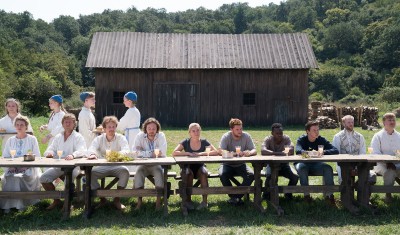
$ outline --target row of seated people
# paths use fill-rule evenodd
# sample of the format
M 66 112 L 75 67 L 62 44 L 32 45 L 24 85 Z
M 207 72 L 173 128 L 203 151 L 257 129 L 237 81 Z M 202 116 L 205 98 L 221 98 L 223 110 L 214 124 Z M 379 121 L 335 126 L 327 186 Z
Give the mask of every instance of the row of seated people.
M 95 138 L 88 149 L 81 134 L 75 131 L 76 125 L 76 117 L 72 114 L 66 114 L 62 119 L 63 132 L 56 135 L 44 154 L 45 158 L 56 156 L 58 150 L 62 150 L 62 158 L 69 160 L 81 157 L 92 159 L 103 158 L 108 150 L 117 151 L 124 153 L 130 152 L 128 142 L 123 135 L 116 133 L 118 122 L 117 118 L 113 116 L 104 117 L 102 124 L 104 133 Z M 218 150 L 206 140 L 201 138 L 201 126 L 195 122 L 189 126 L 189 137 L 181 142 L 173 151 L 173 156 L 192 155 L 220 155 L 223 150 L 235 152 L 241 156 L 252 156 L 258 154 L 250 134 L 243 132 L 243 125 L 241 120 L 234 118 L 229 121 L 230 130 L 222 136 Z M 336 134 L 332 144 L 324 138 L 319 135 L 319 126 L 317 122 L 307 122 L 306 127 L 306 134 L 297 139 L 296 150 L 297 155 L 312 149 L 318 151 L 318 145 L 324 145 L 323 155 L 343 153 L 354 154 L 365 154 L 365 141 L 362 135 L 354 130 L 354 118 L 346 115 L 343 119 L 345 129 Z M 55 190 L 53 181 L 62 176 L 63 172 L 58 168 L 49 168 L 42 174 L 40 168 L 5 168 L 2 179 L 3 191 L 33 191 L 40 190 L 40 184 L 46 190 Z M 142 130 L 136 137 L 132 150 L 143 156 L 155 157 L 154 149 L 159 149 L 160 156 L 166 156 L 167 148 L 167 141 L 159 123 L 155 118 L 149 118 L 143 123 Z M 14 124 L 17 134 L 7 140 L 3 153 L 3 157 L 21 156 L 30 151 L 41 157 L 36 137 L 26 133 L 30 124 L 28 118 L 20 115 L 15 118 Z M 308 185 L 308 175 L 323 175 L 325 185 L 333 185 L 333 171 L 330 165 L 323 163 L 295 163 L 298 177 L 287 164 L 282 164 L 280 174 L 289 178 L 289 185 L 296 185 L 299 178 L 301 185 Z M 388 113 L 383 116 L 384 129 L 374 135 L 371 144 L 374 153 L 393 155 L 395 149 L 400 149 L 400 135 L 395 129 L 396 123 L 394 114 Z M 289 137 L 283 134 L 282 124 L 273 124 L 271 130 L 271 136 L 267 136 L 263 142 L 261 150 L 262 155 L 284 155 L 286 145 L 293 146 L 291 142 Z M 243 178 L 242 186 L 250 186 L 254 179 L 254 171 L 244 163 L 240 164 L 223 163 L 219 169 L 221 183 L 225 186 L 231 186 L 230 179 L 234 176 L 239 176 Z M 118 189 L 125 189 L 130 175 L 128 168 L 124 166 L 95 166 L 92 172 L 92 190 L 100 187 L 98 180 L 107 176 L 113 176 L 118 178 Z M 135 188 L 143 188 L 145 177 L 151 174 L 154 178 L 156 188 L 163 188 L 163 172 L 160 164 L 151 166 L 138 166 L 135 177 Z M 380 164 L 374 169 L 376 173 L 383 175 L 385 185 L 393 185 L 395 177 L 400 173 L 394 164 L 390 163 Z M 207 170 L 204 164 L 190 166 L 187 173 L 188 182 L 192 182 L 194 177 L 200 179 L 202 187 L 208 187 Z M 21 210 L 38 201 L 36 200 L 0 199 L 0 205 L 7 213 L 12 207 Z M 235 205 L 242 205 L 242 195 L 229 195 L 229 203 Z M 114 206 L 121 211 L 125 208 L 118 197 L 114 199 Z M 203 200 L 197 209 L 207 208 L 207 195 L 203 195 Z M 62 203 L 56 199 L 47 209 L 53 209 Z M 189 209 L 195 209 L 189 196 L 185 206 Z M 327 195 L 326 199 L 330 204 L 335 204 L 333 195 Z M 371 184 L 375 182 L 375 173 L 371 170 L 370 177 Z M 157 210 L 161 207 L 161 198 L 157 196 L 156 205 Z M 79 168 L 73 170 L 73 179 L 79 174 Z M 100 198 L 100 207 L 106 203 L 106 198 Z M 142 202 L 140 197 L 137 203 L 136 209 L 140 209 Z M 305 195 L 305 201 L 311 201 L 311 196 Z M 385 200 L 390 201 L 391 197 L 388 193 Z M 288 154 L 295 153 L 292 146 Z M 211 151 L 205 151 L 208 145 Z M 241 151 L 236 151 L 239 146 Z

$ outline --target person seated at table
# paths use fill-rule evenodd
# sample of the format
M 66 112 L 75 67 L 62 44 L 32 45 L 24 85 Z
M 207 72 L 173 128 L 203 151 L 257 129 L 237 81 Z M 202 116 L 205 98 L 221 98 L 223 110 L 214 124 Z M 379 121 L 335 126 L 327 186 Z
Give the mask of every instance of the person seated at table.
M 11 136 L 15 135 L 16 130 L 14 124 L 14 120 L 16 116 L 20 115 L 21 110 L 21 106 L 19 101 L 13 98 L 10 98 L 6 100 L 5 105 L 5 109 L 6 115 L 2 118 L 0 120 L 0 129 L 4 131 L 6 132 L 4 133 L 15 133 L 13 134 L 8 134 L 10 135 L 5 134 L 1 136 L 2 140 L 2 148 L 3 150 L 7 141 Z M 30 124 L 28 128 L 27 132 L 34 132 Z
M 383 115 L 383 122 L 384 128 L 375 134 L 374 135 L 371 141 L 371 146 L 373 149 L 373 154 L 395 155 L 396 151 L 400 149 L 400 133 L 395 130 L 396 124 L 396 119 L 395 114 L 391 113 L 387 113 Z M 400 177 L 400 163 L 384 162 L 378 162 L 374 169 L 375 172 L 383 176 L 385 186 L 393 186 L 396 177 Z M 392 203 L 392 197 L 391 193 L 386 193 L 385 200 L 386 203 Z
M 323 137 L 319 135 L 319 123 L 316 121 L 308 121 L 305 126 L 306 133 L 298 138 L 296 146 L 296 154 L 301 154 L 304 152 L 311 150 L 318 150 L 318 145 L 323 145 L 324 148 L 323 153 L 325 155 L 333 155 L 339 153 L 338 149 L 333 146 L 330 142 Z M 308 177 L 310 175 L 322 175 L 325 185 L 334 185 L 333 174 L 333 170 L 331 166 L 326 163 L 320 162 L 301 162 L 297 163 L 293 163 L 298 173 L 300 180 L 300 184 L 303 186 L 309 186 Z M 329 193 L 325 198 L 328 203 L 333 206 L 336 205 L 333 193 Z M 305 201 L 309 203 L 312 199 L 309 193 L 304 193 L 304 197 Z
M 221 152 L 223 150 L 236 152 L 236 146 L 241 148 L 237 157 L 244 157 L 252 156 L 257 154 L 255 146 L 251 137 L 247 132 L 243 132 L 243 128 L 242 121 L 236 118 L 232 118 L 229 122 L 230 131 L 229 131 L 222 136 L 219 147 Z M 236 176 L 240 176 L 244 179 L 240 186 L 250 186 L 254 179 L 254 173 L 252 169 L 244 163 L 223 163 L 219 169 L 220 180 L 223 186 L 232 186 L 230 179 Z M 244 194 L 229 194 L 230 199 L 228 201 L 229 204 L 235 205 L 239 205 L 243 204 L 242 198 Z
M 45 157 L 50 158 L 57 158 L 58 156 L 57 152 L 62 150 L 62 154 L 61 158 L 67 160 L 72 160 L 76 157 L 80 157 L 84 155 L 86 150 L 86 146 L 84 138 L 81 134 L 75 131 L 77 123 L 76 118 L 74 114 L 67 113 L 62 119 L 62 126 L 64 131 L 60 133 L 55 136 L 53 142 L 49 145 L 44 154 Z M 51 167 L 44 172 L 40 178 L 40 181 L 43 187 L 47 191 L 55 191 L 55 187 L 53 181 L 65 174 L 60 168 Z M 54 199 L 53 203 L 46 208 L 46 210 L 51 210 L 62 204 L 60 199 Z M 79 175 L 80 171 L 80 167 L 75 167 L 72 174 L 72 178 L 73 180 Z
M 209 155 L 218 155 L 216 148 L 205 139 L 201 139 L 201 126 L 197 123 L 191 123 L 188 129 L 190 138 L 185 139 L 179 143 L 177 147 L 173 150 L 173 156 L 189 156 L 193 157 L 202 156 L 208 156 L 206 149 L 208 145 L 210 149 Z M 202 188 L 208 188 L 208 182 L 207 178 L 208 176 L 208 172 L 204 164 L 192 164 L 188 166 L 188 172 L 182 172 L 181 175 L 186 175 L 187 179 L 187 185 L 191 188 L 193 185 L 193 179 L 199 179 L 201 184 Z M 203 200 L 197 208 L 197 211 L 208 207 L 207 194 L 202 195 Z M 191 199 L 191 195 L 188 195 L 185 205 L 190 211 L 194 209 Z
M 41 157 L 38 142 L 35 136 L 30 135 L 26 133 L 30 123 L 28 118 L 21 115 L 15 116 L 14 124 L 17 134 L 14 136 L 8 139 L 3 150 L 2 155 L 5 158 L 9 158 L 13 155 L 17 158 L 29 153 L 35 154 L 36 157 Z M 41 184 L 39 180 L 41 175 L 41 170 L 37 167 L 4 167 L 3 170 L 4 173 L 1 177 L 2 191 L 40 191 Z M 22 212 L 28 206 L 39 202 L 39 199 L 0 199 L 0 208 L 4 210 L 5 213 L 9 213 L 11 208 L 15 208 Z
M 103 118 L 102 126 L 105 132 L 99 136 L 94 139 L 91 145 L 88 150 L 89 154 L 88 159 L 92 159 L 105 158 L 107 150 L 112 151 L 117 151 L 122 154 L 129 154 L 129 147 L 128 143 L 126 139 L 122 134 L 116 133 L 116 129 L 118 124 L 118 119 L 114 116 L 107 116 Z M 108 176 L 118 177 L 118 182 L 117 189 L 125 189 L 127 185 L 129 178 L 129 171 L 127 167 L 123 166 L 96 166 L 92 168 L 91 181 L 91 189 L 94 190 L 100 188 L 100 183 L 99 185 L 98 180 Z M 126 208 L 120 201 L 120 197 L 114 197 L 114 206 L 119 210 L 123 210 Z M 100 198 L 100 203 L 98 207 L 102 207 L 107 203 L 106 198 Z
M 350 115 L 347 115 L 342 118 L 342 122 L 344 127 L 344 129 L 335 135 L 333 139 L 332 145 L 337 148 L 340 154 L 344 154 L 357 155 L 366 154 L 366 149 L 365 140 L 362 134 L 354 130 L 354 117 Z M 376 183 L 376 175 L 374 171 L 370 171 L 369 178 L 368 182 L 372 185 Z M 341 173 L 341 169 L 339 165 L 337 165 L 338 181 L 340 185 L 342 181 Z M 352 170 L 351 175 L 353 176 L 357 175 L 357 170 L 355 165 Z
M 163 132 L 161 132 L 161 126 L 159 122 L 154 118 L 149 118 L 142 124 L 142 131 L 136 136 L 133 148 L 133 152 L 134 151 L 138 152 L 138 155 L 143 157 L 154 158 L 156 157 L 154 149 L 159 149 L 158 157 L 165 157 L 167 150 L 167 143 L 166 138 Z M 135 189 L 144 189 L 145 178 L 150 175 L 154 177 L 155 188 L 160 190 L 164 188 L 164 183 L 163 170 L 160 165 L 141 165 L 137 167 L 134 185 Z M 161 209 L 161 196 L 157 196 L 156 203 L 156 210 Z M 142 199 L 140 196 L 137 203 L 136 210 L 140 209 L 142 205 Z
M 282 124 L 278 123 L 274 123 L 271 127 L 271 135 L 265 138 L 261 147 L 261 154 L 266 156 L 270 155 L 281 156 L 287 155 L 284 152 L 286 146 L 290 146 L 290 151 L 289 149 L 288 155 L 294 155 L 294 150 L 293 145 L 289 137 L 289 136 L 283 134 L 283 128 Z M 299 178 L 292 170 L 288 163 L 281 163 L 280 168 L 278 174 L 288 179 L 289 181 L 288 186 L 295 186 L 297 183 Z M 266 170 L 266 177 L 265 186 L 268 187 L 271 179 L 271 174 L 269 165 L 267 165 Z M 291 193 L 286 193 L 284 198 L 291 199 L 293 197 Z M 269 193 L 265 193 L 262 197 L 269 200 Z

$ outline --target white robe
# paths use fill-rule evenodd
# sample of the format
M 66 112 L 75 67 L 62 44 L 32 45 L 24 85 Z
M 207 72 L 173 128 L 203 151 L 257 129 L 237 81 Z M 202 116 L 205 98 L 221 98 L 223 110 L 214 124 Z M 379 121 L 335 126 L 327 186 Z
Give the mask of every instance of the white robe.
M 0 119 L 0 129 L 5 129 L 6 131 L 6 133 L 15 133 L 13 134 L 3 134 L 1 135 L 2 143 L 2 151 L 7 141 L 10 137 L 15 135 L 16 131 L 15 127 L 11 118 L 7 115 Z M 33 132 L 32 126 L 30 125 L 29 124 L 27 131 L 28 132 Z
M 66 112 L 60 111 L 59 111 L 49 118 L 47 129 L 51 134 L 53 136 L 49 141 L 49 143 L 50 145 L 56 135 L 60 133 L 64 130 L 62 126 L 62 118 L 64 117 L 65 113 Z
M 40 168 L 35 167 L 29 168 L 24 168 L 4 167 L 3 169 L 4 173 L 1 177 L 2 189 L 4 191 L 40 191 L 41 186 L 40 181 L 41 172 Z M 37 156 L 35 157 L 40 157 L 40 152 L 38 143 L 37 138 L 31 135 L 27 135 L 27 137 L 23 139 L 19 139 L 14 136 L 8 139 L 2 154 L 4 158 L 11 158 L 10 149 L 15 149 L 17 152 L 16 158 L 21 157 L 25 154 L 30 150 Z M 9 208 L 23 209 L 28 206 L 39 202 L 39 199 L 0 199 L 0 208 L 3 209 L 11 209 Z
M 86 108 L 87 107 L 82 107 L 81 111 L 80 111 L 78 119 L 79 121 L 79 133 L 84 137 L 86 144 L 86 148 L 89 148 L 92 142 L 96 136 L 96 134 L 92 132 L 96 127 L 96 121 L 94 116 L 90 109 Z

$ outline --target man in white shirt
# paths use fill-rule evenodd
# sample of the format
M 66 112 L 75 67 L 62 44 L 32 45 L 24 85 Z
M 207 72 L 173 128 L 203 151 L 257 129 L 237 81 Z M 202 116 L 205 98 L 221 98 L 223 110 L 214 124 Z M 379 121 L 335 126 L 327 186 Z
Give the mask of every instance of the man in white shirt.
M 133 149 L 135 151 L 137 151 L 139 156 L 152 158 L 156 157 L 154 149 L 158 149 L 159 151 L 158 157 L 165 157 L 167 149 L 167 142 L 164 133 L 160 132 L 161 128 L 160 123 L 154 118 L 148 118 L 143 124 L 143 130 L 136 136 Z M 144 188 L 145 179 L 148 175 L 152 175 L 154 177 L 155 185 L 156 189 L 164 189 L 163 176 L 163 168 L 159 165 L 140 165 L 137 169 L 135 177 L 135 183 L 134 187 L 137 189 L 140 188 Z M 156 206 L 157 210 L 161 208 L 161 197 L 157 195 Z M 140 209 L 142 203 L 142 199 L 143 198 L 139 197 L 136 209 Z
M 335 135 L 333 139 L 332 145 L 338 149 L 340 154 L 344 154 L 357 155 L 366 154 L 366 149 L 365 140 L 362 134 L 359 133 L 354 130 L 354 117 L 350 115 L 347 115 L 342 118 L 342 122 L 344 126 L 344 129 Z M 376 175 L 374 171 L 370 171 L 369 178 L 369 183 L 372 185 L 376 183 Z M 340 185 L 342 181 L 341 174 L 341 169 L 339 165 L 337 165 L 338 181 Z M 353 176 L 357 175 L 357 169 L 354 167 L 351 173 Z
M 373 154 L 380 154 L 395 155 L 396 150 L 400 150 L 400 133 L 395 130 L 396 124 L 396 119 L 395 114 L 391 113 L 386 113 L 383 117 L 383 122 L 384 128 L 373 136 L 371 143 L 371 147 L 373 148 Z M 400 163 L 392 163 L 378 162 L 374 169 L 375 172 L 383 176 L 385 186 L 392 186 L 394 183 L 396 177 L 400 177 Z M 392 199 L 391 193 L 386 193 L 385 203 L 391 203 Z
M 80 99 L 84 102 L 83 106 L 80 112 L 78 117 L 79 123 L 79 132 L 84 138 L 86 143 L 86 147 L 89 148 L 93 140 L 96 136 L 96 134 L 92 132 L 96 127 L 96 121 L 94 116 L 90 108 L 95 106 L 95 94 L 92 92 L 82 92 L 80 95 Z
M 123 135 L 116 133 L 116 129 L 118 124 L 118 119 L 114 116 L 106 116 L 103 120 L 102 125 L 105 131 L 103 134 L 95 138 L 90 146 L 88 151 L 90 155 L 87 159 L 91 159 L 95 160 L 99 158 L 105 158 L 107 151 L 117 151 L 122 154 L 129 154 L 129 147 L 128 143 Z M 127 167 L 123 166 L 96 166 L 92 168 L 91 183 L 91 189 L 94 190 L 100 188 L 100 185 L 97 180 L 109 176 L 118 177 L 118 182 L 117 189 L 125 189 L 129 179 L 129 171 Z M 120 197 L 114 197 L 114 206 L 119 210 L 124 210 L 125 206 L 120 202 Z M 100 204 L 98 207 L 104 206 L 107 202 L 105 198 L 100 198 Z
M 76 120 L 75 115 L 67 113 L 62 119 L 62 126 L 64 131 L 56 135 L 52 143 L 48 147 L 44 154 L 44 156 L 49 158 L 58 157 L 57 152 L 61 150 L 62 154 L 61 158 L 67 160 L 71 160 L 77 157 L 82 156 L 86 150 L 85 140 L 84 140 L 83 136 L 75 131 L 76 125 Z M 40 181 L 43 187 L 47 191 L 55 191 L 55 187 L 52 182 L 63 175 L 65 174 L 60 168 L 56 168 L 52 167 L 47 169 L 40 178 Z M 50 210 L 55 209 L 58 205 L 62 205 L 60 199 L 54 199 L 52 204 L 45 209 Z M 79 167 L 75 167 L 72 175 L 74 180 L 79 174 Z

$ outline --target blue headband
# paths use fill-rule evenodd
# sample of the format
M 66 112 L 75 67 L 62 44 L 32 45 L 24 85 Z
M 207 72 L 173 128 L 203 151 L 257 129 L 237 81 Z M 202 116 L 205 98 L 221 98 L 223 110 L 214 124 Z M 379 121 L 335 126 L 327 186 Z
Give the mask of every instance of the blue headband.
M 137 99 L 137 95 L 134 91 L 130 91 L 128 92 L 123 96 L 132 101 L 135 101 L 136 103 Z
M 63 99 L 61 95 L 53 95 L 53 97 L 52 95 L 50 99 L 54 99 L 53 100 L 59 103 L 63 103 Z
M 89 96 L 89 92 L 82 92 L 80 95 L 80 100 L 84 102 L 85 102 L 86 98 Z

